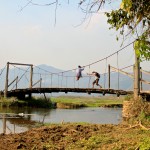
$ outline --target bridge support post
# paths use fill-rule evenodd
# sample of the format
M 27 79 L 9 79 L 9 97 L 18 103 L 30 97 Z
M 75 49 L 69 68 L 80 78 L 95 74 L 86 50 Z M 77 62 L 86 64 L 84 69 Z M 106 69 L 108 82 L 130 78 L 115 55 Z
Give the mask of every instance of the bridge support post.
M 7 98 L 8 92 L 8 81 L 9 69 L 9 62 L 7 62 L 7 67 L 6 74 L 5 87 L 4 97 Z
M 4 113 L 3 118 L 3 134 L 6 134 L 6 115 Z
M 134 98 L 136 101 L 139 97 L 140 91 L 140 63 L 139 58 L 136 53 L 136 49 L 135 52 L 135 57 L 134 72 Z
M 110 88 L 110 63 L 108 66 L 108 91 Z

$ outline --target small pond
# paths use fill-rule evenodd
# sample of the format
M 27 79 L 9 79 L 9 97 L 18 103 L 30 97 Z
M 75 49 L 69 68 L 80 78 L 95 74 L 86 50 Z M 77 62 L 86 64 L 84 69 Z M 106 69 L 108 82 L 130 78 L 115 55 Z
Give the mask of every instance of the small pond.
M 29 108 L 1 108 L 0 111 L 1 115 L 3 113 L 12 113 L 17 114 L 21 113 L 25 114 L 24 117 L 20 118 L 7 118 L 6 121 L 6 133 L 18 133 L 26 131 L 34 127 L 39 123 L 52 123 L 71 122 L 83 122 L 95 124 L 118 124 L 122 119 L 122 108 L 103 108 L 101 107 L 95 108 L 87 107 L 89 108 L 71 109 L 49 109 Z M 0 133 L 4 132 L 3 131 L 3 120 L 1 117 L 0 122 Z

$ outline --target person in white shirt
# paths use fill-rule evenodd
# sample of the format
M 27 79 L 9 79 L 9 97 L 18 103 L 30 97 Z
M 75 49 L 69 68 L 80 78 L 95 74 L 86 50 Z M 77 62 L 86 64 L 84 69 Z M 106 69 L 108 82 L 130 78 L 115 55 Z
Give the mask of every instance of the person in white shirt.
M 85 69 L 83 67 L 79 66 L 78 67 L 76 71 L 76 80 L 78 81 L 82 76 L 82 71 Z
M 91 75 L 95 76 L 95 79 L 92 84 L 93 84 L 93 89 L 94 87 L 95 84 L 101 88 L 103 87 L 101 86 L 100 86 L 98 82 L 99 82 L 100 76 L 101 75 L 97 72 L 94 71 L 90 74 L 87 75 Z

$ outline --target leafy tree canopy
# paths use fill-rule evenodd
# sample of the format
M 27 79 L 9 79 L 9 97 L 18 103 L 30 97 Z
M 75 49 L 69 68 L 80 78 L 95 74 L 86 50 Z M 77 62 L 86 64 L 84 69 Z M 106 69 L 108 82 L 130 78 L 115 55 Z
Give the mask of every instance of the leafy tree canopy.
M 108 19 L 107 22 L 111 25 L 110 29 L 113 28 L 120 32 L 120 33 L 123 37 L 124 40 L 130 36 L 135 36 L 133 37 L 137 40 L 134 44 L 134 48 L 138 57 L 142 60 L 150 60 L 150 0 L 121 0 L 120 8 L 116 10 L 113 10 L 110 12 L 105 13 Z M 114 4 L 113 3 L 117 2 L 117 0 L 79 0 L 79 7 L 80 5 L 82 11 L 87 14 L 90 13 L 95 13 L 99 12 L 99 11 L 104 4 L 105 6 L 107 1 L 110 5 L 110 3 Z M 59 0 L 54 0 L 52 3 L 51 0 L 50 1 L 50 3 L 44 5 L 48 6 L 51 5 L 56 4 L 56 9 L 59 2 L 60 4 Z M 33 0 L 27 0 L 28 2 L 25 8 L 28 4 L 37 5 L 39 4 L 34 3 Z M 69 2 L 69 0 L 68 0 L 68 4 Z
M 150 0 L 122 0 L 120 6 L 120 8 L 116 10 L 113 10 L 110 12 L 105 13 L 108 19 L 107 22 L 111 25 L 110 29 L 113 28 L 120 32 L 124 39 L 130 36 L 136 36 L 135 38 L 137 39 L 135 43 L 134 44 L 134 48 L 136 51 L 137 56 L 140 57 L 141 60 L 150 60 Z M 98 12 L 102 5 L 109 1 L 111 3 L 115 2 L 111 0 L 92 0 L 92 2 L 88 4 L 91 6 L 89 7 L 88 11 L 91 12 L 94 10 L 96 5 L 97 7 L 97 12 Z M 88 1 L 86 0 L 84 0 L 80 2 L 80 5 Z

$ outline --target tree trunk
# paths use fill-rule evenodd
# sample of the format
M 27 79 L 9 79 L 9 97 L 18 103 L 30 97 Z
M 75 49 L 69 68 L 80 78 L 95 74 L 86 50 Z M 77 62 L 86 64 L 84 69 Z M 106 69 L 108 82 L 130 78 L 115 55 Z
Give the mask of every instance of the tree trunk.
M 136 53 L 135 51 L 135 57 L 134 72 L 134 98 L 136 101 L 139 97 L 140 91 L 140 63 L 139 58 Z

